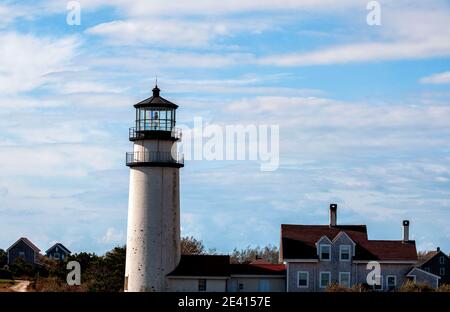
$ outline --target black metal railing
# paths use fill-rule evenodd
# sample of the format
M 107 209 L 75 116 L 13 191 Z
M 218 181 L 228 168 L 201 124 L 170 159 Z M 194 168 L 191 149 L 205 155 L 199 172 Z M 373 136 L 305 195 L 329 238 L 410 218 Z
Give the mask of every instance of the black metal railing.
M 149 164 L 173 164 L 184 165 L 184 155 L 178 153 L 173 157 L 172 153 L 168 152 L 127 152 L 126 155 L 126 163 L 129 167 L 130 165 Z
M 129 139 L 132 140 L 151 138 L 151 132 L 154 131 L 160 132 L 161 131 L 167 131 L 165 130 L 159 129 L 154 129 L 140 130 L 135 128 L 137 127 L 131 127 L 133 128 L 129 128 Z M 182 138 L 182 130 L 179 128 L 172 128 L 172 130 L 167 130 L 168 131 L 166 132 L 170 132 L 170 137 L 176 140 L 181 140 Z

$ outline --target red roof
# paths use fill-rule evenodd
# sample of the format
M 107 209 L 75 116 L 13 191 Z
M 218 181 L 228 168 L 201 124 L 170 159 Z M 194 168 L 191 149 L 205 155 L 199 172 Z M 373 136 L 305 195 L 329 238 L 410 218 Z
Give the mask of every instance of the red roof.
M 231 274 L 238 275 L 286 275 L 286 266 L 283 264 L 268 264 L 270 263 L 258 264 L 251 263 L 249 264 L 231 264 L 230 267 Z
M 205 277 L 229 277 L 233 274 L 238 275 L 263 275 L 284 276 L 286 273 L 286 268 L 284 264 L 272 264 L 262 261 L 257 260 L 256 263 L 244 264 L 230 264 L 230 256 L 214 255 L 182 255 L 180 262 L 176 269 L 167 275 L 170 277 L 184 277 L 188 276 Z
M 230 260 L 230 256 L 216 255 L 182 255 L 179 264 L 176 269 L 166 276 L 191 276 L 214 277 L 228 277 L 230 274 L 229 266 Z
M 281 254 L 283 259 L 318 259 L 316 245 L 316 243 L 321 237 L 326 236 L 332 241 L 340 232 L 344 232 L 356 243 L 354 260 L 406 261 L 417 261 L 417 256 L 416 247 L 414 241 L 405 242 L 401 241 L 390 241 L 368 240 L 366 225 L 340 225 L 336 226 L 322 225 L 281 225 Z

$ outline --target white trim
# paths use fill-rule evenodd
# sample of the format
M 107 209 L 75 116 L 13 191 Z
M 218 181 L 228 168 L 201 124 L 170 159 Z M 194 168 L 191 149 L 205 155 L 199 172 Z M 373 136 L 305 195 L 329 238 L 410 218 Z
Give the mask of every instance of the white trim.
M 345 231 L 340 231 L 333 240 L 332 242 L 334 243 L 341 235 L 345 235 L 353 244 L 353 245 L 357 245 L 356 244 Z
M 386 278 L 386 289 L 389 290 L 389 278 L 392 277 L 394 278 L 394 289 L 397 288 L 397 276 L 395 275 L 387 275 Z
M 416 264 L 417 262 L 418 261 L 408 260 L 410 261 L 396 260 L 389 260 L 385 261 L 373 260 L 353 260 L 353 263 L 358 264 L 364 264 L 368 263 L 372 261 L 376 261 L 381 264 Z
M 346 262 L 351 261 L 352 255 L 352 246 L 350 245 L 340 245 L 339 248 L 339 261 L 341 261 Z M 341 254 L 342 256 L 342 251 L 343 247 L 348 247 L 349 254 L 348 252 L 349 258 L 347 259 L 342 259 Z
M 286 262 L 286 292 L 289 292 L 289 281 L 290 271 L 289 264 L 290 263 Z
M 167 278 L 172 279 L 192 279 L 196 280 L 201 279 L 222 280 L 227 280 L 231 278 L 229 277 L 228 277 L 210 276 L 166 276 Z
M 332 249 L 332 245 L 328 244 L 319 244 L 319 259 L 322 261 L 331 261 L 332 257 L 331 253 Z M 323 259 L 322 256 L 322 247 L 328 247 L 329 249 L 329 259 Z
M 323 288 L 322 289 L 327 287 L 327 286 L 331 284 L 331 272 L 329 271 L 320 271 L 319 274 L 319 288 Z M 322 275 L 328 275 L 329 277 L 329 282 L 326 286 L 322 285 Z
M 409 277 L 416 276 L 413 274 L 414 270 L 417 270 L 424 273 L 436 278 L 440 279 L 441 277 L 432 273 L 428 272 L 425 271 L 417 267 L 416 267 L 412 269 L 411 269 L 409 273 L 405 276 Z
M 344 286 L 350 288 L 352 283 L 351 282 L 351 273 L 349 272 L 339 272 L 339 285 L 343 286 L 341 280 L 342 280 L 341 277 L 343 275 L 347 275 L 348 277 L 348 286 Z
M 297 262 L 312 263 L 316 263 L 320 260 L 314 259 L 285 259 L 286 264 L 287 263 L 292 262 L 296 263 L 294 262 Z
M 331 240 L 325 235 L 324 235 L 314 244 L 317 246 L 319 245 L 321 241 L 325 239 L 331 244 L 333 243 L 332 240 Z
M 381 274 L 379 275 L 380 279 L 379 277 L 380 283 L 380 285 L 373 284 L 375 285 L 371 286 L 373 287 L 373 290 L 378 291 L 384 291 L 384 283 L 383 274 Z M 377 287 L 380 286 L 380 288 L 379 289 L 375 288 Z
M 287 276 L 285 275 L 262 275 L 240 274 L 231 274 L 230 276 L 233 278 L 283 278 Z
M 297 271 L 297 288 L 309 288 L 309 271 Z M 303 273 L 306 273 L 306 286 L 300 286 L 299 283 L 299 275 Z

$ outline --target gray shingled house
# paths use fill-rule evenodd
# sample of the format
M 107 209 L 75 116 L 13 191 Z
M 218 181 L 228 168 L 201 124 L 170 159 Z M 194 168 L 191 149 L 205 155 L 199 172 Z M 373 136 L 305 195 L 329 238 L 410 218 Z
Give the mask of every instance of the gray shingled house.
M 35 245 L 28 239 L 24 237 L 19 239 L 7 249 L 7 261 L 8 265 L 13 263 L 19 257 L 24 259 L 28 263 L 32 265 L 38 265 L 38 257 L 40 253 L 40 249 Z
M 409 220 L 403 220 L 403 240 L 369 240 L 366 225 L 337 225 L 337 204 L 330 204 L 330 223 L 326 225 L 292 225 L 282 224 L 281 229 L 280 261 L 286 264 L 287 272 L 286 290 L 290 292 L 313 292 L 324 291 L 329 284 L 337 284 L 348 287 L 358 284 L 365 285 L 379 291 L 388 291 L 396 289 L 409 279 L 426 282 L 435 287 L 435 282 L 439 277 L 430 273 L 425 274 L 415 266 L 418 262 L 415 241 L 409 239 Z M 379 274 L 373 274 L 372 279 L 368 280 L 369 273 L 374 270 L 373 260 L 379 265 L 380 270 Z
M 71 251 L 62 244 L 60 243 L 56 243 L 46 251 L 46 256 L 50 258 L 55 260 L 62 261 L 66 258 L 71 254 Z

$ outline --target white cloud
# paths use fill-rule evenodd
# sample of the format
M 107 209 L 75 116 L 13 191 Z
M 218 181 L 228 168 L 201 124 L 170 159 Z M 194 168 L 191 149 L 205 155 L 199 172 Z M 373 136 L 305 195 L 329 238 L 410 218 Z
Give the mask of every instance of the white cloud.
M 428 76 L 420 79 L 420 82 L 424 84 L 450 84 L 450 71 L 446 71 L 446 72 L 439 73 Z
M 119 231 L 113 228 L 108 228 L 104 236 L 102 237 L 101 242 L 105 244 L 124 244 L 125 240 L 125 236 L 123 231 Z
M 148 19 L 138 19 L 113 21 L 97 25 L 88 29 L 86 33 L 105 37 L 110 43 L 119 45 L 128 44 L 149 44 L 153 47 L 167 46 L 170 47 L 207 47 L 213 40 L 223 36 L 227 37 L 243 31 L 257 33 L 271 28 L 272 21 L 262 20 L 248 20 L 228 21 L 230 20 L 216 21 L 203 19 L 201 20 L 183 20 L 171 18 L 152 18 Z
M 82 8 L 93 9 L 103 6 L 111 6 L 132 16 L 152 16 L 185 15 L 196 16 L 221 15 L 256 11 L 256 12 L 304 10 L 306 9 L 319 10 L 344 10 L 350 7 L 361 6 L 365 7 L 367 1 L 363 0 L 323 0 L 319 1 L 315 0 L 280 0 L 276 1 L 270 0 L 248 0 L 244 1 L 238 0 L 219 1 L 199 0 L 187 0 L 183 1 L 175 0 L 167 0 L 163 2 L 156 0 L 138 0 L 134 1 L 120 0 L 80 0 Z M 50 2 L 52 7 L 56 7 L 58 0 L 53 0 Z
M 79 41 L 74 37 L 69 37 L 57 39 L 38 37 L 11 32 L 6 33 L 0 33 L 0 65 L 0 94 L 13 94 L 19 92 L 29 91 L 45 83 L 46 79 L 45 75 L 54 72 L 66 70 L 72 64 L 73 58 L 76 54 L 76 49 L 79 45 Z
M 265 65 L 288 66 L 298 66 L 340 64 L 359 62 L 376 62 L 390 60 L 407 60 L 446 56 L 450 55 L 450 30 L 448 26 L 450 19 L 450 11 L 448 6 L 436 0 L 426 8 L 418 6 L 415 1 L 411 3 L 397 2 L 382 5 L 382 26 L 372 28 L 364 24 L 356 24 L 358 31 L 352 30 L 355 38 L 354 42 L 329 45 L 319 49 L 311 49 L 307 51 L 286 53 L 263 57 L 258 60 L 259 64 Z M 432 6 L 438 4 L 438 8 Z

